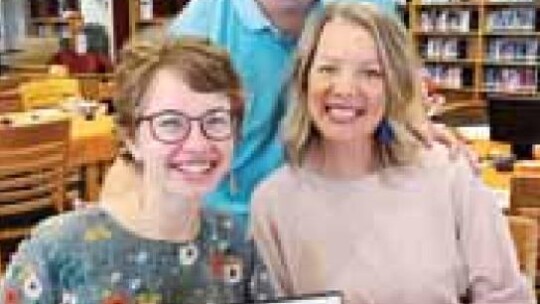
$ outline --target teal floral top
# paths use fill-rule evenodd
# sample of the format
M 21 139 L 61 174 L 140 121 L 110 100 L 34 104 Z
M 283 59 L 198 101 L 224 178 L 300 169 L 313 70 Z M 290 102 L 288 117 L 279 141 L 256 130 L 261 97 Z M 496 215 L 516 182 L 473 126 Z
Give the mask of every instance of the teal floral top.
M 274 295 L 268 275 L 256 256 L 253 243 L 246 241 L 243 227 L 234 216 L 205 210 L 203 214 L 203 224 L 198 238 L 191 242 L 180 243 L 145 239 L 137 236 L 122 227 L 105 211 L 97 206 L 56 216 L 47 220 L 36 228 L 30 239 L 22 242 L 17 253 L 13 257 L 0 287 L 0 304 L 48 303 L 55 304 L 157 304 L 161 303 L 194 304 L 240 303 L 266 299 Z

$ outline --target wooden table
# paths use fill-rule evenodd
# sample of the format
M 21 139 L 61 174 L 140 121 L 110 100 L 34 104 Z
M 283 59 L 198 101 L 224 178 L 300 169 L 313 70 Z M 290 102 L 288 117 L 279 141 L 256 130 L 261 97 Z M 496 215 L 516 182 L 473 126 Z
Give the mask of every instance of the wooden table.
M 69 150 L 69 166 L 72 168 L 81 168 L 85 185 L 85 191 L 83 199 L 90 202 L 94 202 L 98 199 L 100 190 L 101 178 L 106 168 L 116 155 L 118 146 L 115 134 L 114 122 L 112 116 L 102 115 L 92 120 L 86 120 L 81 117 L 76 117 L 72 119 L 71 138 Z
M 517 161 L 514 165 L 514 170 L 509 172 L 497 171 L 493 164 L 493 158 L 500 156 L 505 156 L 510 155 L 511 149 L 509 144 L 489 140 L 489 127 L 484 126 L 472 127 L 458 128 L 458 132 L 471 146 L 473 150 L 477 153 L 481 160 L 482 168 L 481 175 L 483 180 L 490 188 L 494 189 L 501 199 L 507 200 L 502 205 L 504 209 L 509 208 L 511 183 L 512 178 L 520 174 L 525 174 L 531 171 L 531 166 L 539 166 L 540 160 L 540 148 L 538 145 L 535 150 L 536 160 L 531 163 L 531 161 Z
M 2 116 L 7 116 L 12 120 L 14 125 L 22 125 L 26 124 L 39 123 L 43 121 L 58 119 L 71 119 L 71 130 L 69 148 L 68 164 L 71 169 L 76 170 L 80 170 L 84 183 L 84 192 L 81 198 L 86 201 L 93 202 L 99 198 L 100 180 L 107 166 L 114 158 L 117 152 L 117 142 L 115 134 L 115 127 L 113 117 L 106 115 L 98 115 L 92 120 L 87 120 L 80 115 L 62 112 L 58 110 L 51 109 L 34 111 L 11 113 Z

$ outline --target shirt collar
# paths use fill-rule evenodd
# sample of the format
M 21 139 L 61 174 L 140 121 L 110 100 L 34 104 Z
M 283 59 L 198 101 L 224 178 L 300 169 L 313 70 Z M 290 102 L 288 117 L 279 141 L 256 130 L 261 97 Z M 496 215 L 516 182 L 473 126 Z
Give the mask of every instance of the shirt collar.
M 238 15 L 239 19 L 248 29 L 254 31 L 266 29 L 276 29 L 265 15 L 255 0 L 229 0 L 231 1 Z
M 253 31 L 262 30 L 267 29 L 275 33 L 279 33 L 279 29 L 274 26 L 271 22 L 265 15 L 255 0 L 230 0 L 239 16 L 239 18 L 247 28 Z M 324 0 L 316 0 L 314 7 L 315 8 L 319 7 Z

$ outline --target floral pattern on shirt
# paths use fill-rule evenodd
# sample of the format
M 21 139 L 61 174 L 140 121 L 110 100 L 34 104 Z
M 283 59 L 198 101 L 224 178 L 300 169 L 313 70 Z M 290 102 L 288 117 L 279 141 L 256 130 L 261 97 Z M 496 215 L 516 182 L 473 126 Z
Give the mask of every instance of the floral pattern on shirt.
M 260 279 L 267 276 L 265 267 L 260 263 L 252 243 L 246 240 L 243 227 L 233 215 L 221 213 L 206 209 L 203 213 L 203 223 L 199 237 L 191 242 L 178 243 L 143 239 L 124 229 L 103 210 L 96 206 L 54 217 L 38 226 L 30 239 L 22 242 L 18 251 L 13 257 L 0 287 L 0 303 L 5 304 L 159 304 L 211 304 L 247 302 L 274 295 L 271 284 Z

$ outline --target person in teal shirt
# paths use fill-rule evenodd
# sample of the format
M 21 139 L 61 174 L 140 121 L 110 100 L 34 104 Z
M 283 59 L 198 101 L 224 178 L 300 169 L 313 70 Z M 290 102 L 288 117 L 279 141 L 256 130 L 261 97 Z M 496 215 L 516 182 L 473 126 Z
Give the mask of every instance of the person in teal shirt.
M 236 146 L 231 173 L 206 200 L 213 205 L 223 206 L 230 210 L 242 213 L 247 212 L 251 194 L 255 186 L 273 170 L 282 164 L 284 159 L 283 147 L 279 134 L 279 123 L 285 111 L 285 100 L 281 96 L 290 66 L 292 55 L 296 45 L 296 40 L 302 29 L 305 19 L 310 12 L 331 1 L 327 0 L 191 0 L 181 13 L 174 19 L 168 30 L 168 34 L 174 37 L 185 35 L 194 35 L 207 37 L 213 42 L 227 49 L 242 80 L 246 97 L 246 109 L 240 142 Z M 393 14 L 396 10 L 394 0 L 372 0 Z

